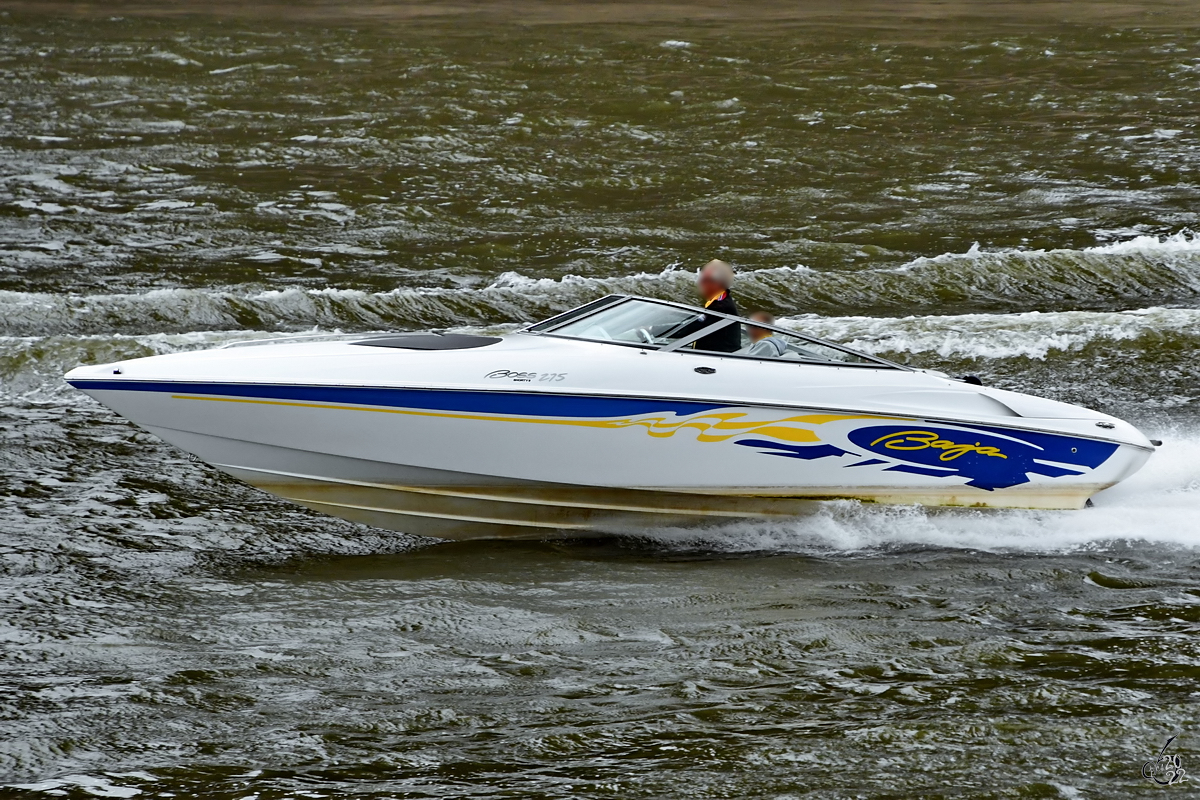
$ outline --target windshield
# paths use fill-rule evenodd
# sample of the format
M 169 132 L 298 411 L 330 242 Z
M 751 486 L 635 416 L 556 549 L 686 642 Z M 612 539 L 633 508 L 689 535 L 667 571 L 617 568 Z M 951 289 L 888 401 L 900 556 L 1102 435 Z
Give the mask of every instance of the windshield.
M 845 349 L 803 337 L 756 325 L 744 324 L 742 328 L 742 347 L 734 354 L 764 359 L 770 359 L 787 361 L 828 362 L 856 365 L 880 365 L 877 360 Z
M 611 296 L 528 328 L 532 332 L 660 350 L 762 360 L 887 368 L 902 368 L 895 364 L 833 344 L 782 329 L 776 325 L 752 321 L 663 301 Z
M 671 344 L 690 331 L 694 324 L 703 321 L 707 315 L 699 312 L 640 300 L 629 300 L 553 329 L 553 334 L 594 340 L 624 342 L 658 346 Z

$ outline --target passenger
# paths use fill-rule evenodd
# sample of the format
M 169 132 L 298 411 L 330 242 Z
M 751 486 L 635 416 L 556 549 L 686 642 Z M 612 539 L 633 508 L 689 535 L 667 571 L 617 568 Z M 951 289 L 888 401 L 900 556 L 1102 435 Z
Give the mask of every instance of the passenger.
M 784 340 L 768 328 L 753 326 L 748 326 L 748 333 L 751 344 L 741 350 L 746 354 L 759 357 L 780 358 L 787 352 L 787 346 Z M 749 316 L 750 320 L 770 325 L 775 323 L 774 317 L 769 313 L 759 311 Z
M 730 265 L 720 260 L 712 260 L 703 267 L 697 275 L 697 291 L 705 301 L 704 307 L 713 311 L 734 316 L 738 315 L 738 310 L 730 291 L 734 278 L 734 273 Z M 717 352 L 733 353 L 741 348 L 740 325 L 732 324 L 699 338 L 692 346 L 696 349 Z M 689 335 L 716 322 L 720 318 L 714 317 L 706 317 L 686 327 L 679 335 Z

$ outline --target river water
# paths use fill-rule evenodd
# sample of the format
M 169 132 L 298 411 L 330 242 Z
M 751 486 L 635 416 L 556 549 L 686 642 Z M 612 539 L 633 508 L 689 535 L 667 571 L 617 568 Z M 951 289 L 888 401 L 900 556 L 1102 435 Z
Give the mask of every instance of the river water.
M 1200 18 L 1188 4 L 1037 4 L 975 17 L 938 3 L 876 7 L 562 4 L 444 7 L 362 2 L 294 7 L 0 3 L 0 777 L 2 797 L 511 797 L 516 798 L 1165 797 L 1139 770 L 1176 733 L 1170 752 L 1199 770 L 1200 583 L 1200 241 Z M 766 308 L 796 327 L 895 359 L 1116 413 L 1167 443 L 1140 474 L 1081 512 L 939 512 L 833 504 L 810 520 L 595 542 L 439 544 L 348 524 L 270 499 L 187 457 L 62 384 L 61 374 L 75 366 L 295 331 L 506 330 L 612 291 L 686 299 L 695 267 L 715 256 L 737 265 L 742 308 Z

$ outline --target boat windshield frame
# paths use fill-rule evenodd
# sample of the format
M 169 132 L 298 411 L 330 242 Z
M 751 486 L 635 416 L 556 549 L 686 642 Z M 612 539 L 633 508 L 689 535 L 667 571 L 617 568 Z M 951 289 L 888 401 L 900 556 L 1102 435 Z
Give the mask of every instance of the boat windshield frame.
M 742 359 L 777 363 L 875 369 L 892 369 L 915 372 L 913 368 L 774 324 L 769 324 L 682 303 L 633 295 L 609 295 L 558 315 L 519 329 L 517 333 L 636 348 L 644 351 L 665 352 L 680 352 L 701 356 Z M 574 336 L 554 332 L 562 327 L 633 301 L 638 301 L 664 306 L 720 319 L 666 345 L 647 342 L 636 342 Z M 735 352 L 729 353 L 687 349 L 689 345 L 706 336 L 735 323 L 765 329 L 850 355 L 866 362 L 850 362 L 804 357 L 784 359 Z

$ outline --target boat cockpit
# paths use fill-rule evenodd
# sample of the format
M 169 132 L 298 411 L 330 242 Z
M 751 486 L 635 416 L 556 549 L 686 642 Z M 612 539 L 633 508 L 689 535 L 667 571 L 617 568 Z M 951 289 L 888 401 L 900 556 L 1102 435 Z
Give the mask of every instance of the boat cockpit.
M 885 369 L 909 369 L 898 364 L 774 325 L 668 301 L 623 295 L 611 295 L 520 330 L 525 333 L 606 343 L 664 352 L 682 352 L 764 360 Z M 706 349 L 704 343 L 714 341 L 713 333 L 737 326 L 739 346 L 728 350 Z M 725 336 L 716 339 L 731 341 L 733 337 Z

